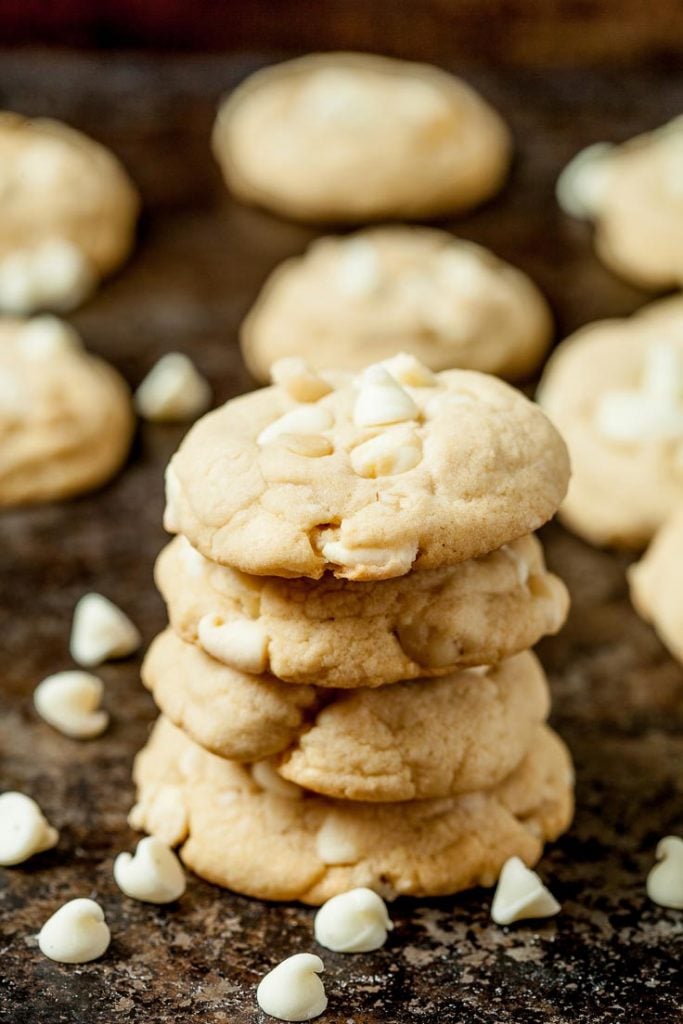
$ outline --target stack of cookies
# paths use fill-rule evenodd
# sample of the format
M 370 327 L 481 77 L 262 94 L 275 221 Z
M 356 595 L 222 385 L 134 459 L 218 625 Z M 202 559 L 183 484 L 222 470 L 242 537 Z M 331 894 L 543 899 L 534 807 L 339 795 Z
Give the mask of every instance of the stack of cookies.
M 134 767 L 139 796 L 130 822 L 177 846 L 186 864 L 206 879 L 252 896 L 319 903 L 354 886 L 369 886 L 389 898 L 403 894 L 430 896 L 495 883 L 504 861 L 515 854 L 531 865 L 568 825 L 572 814 L 572 767 L 564 745 L 545 723 L 549 708 L 547 681 L 529 646 L 561 626 L 569 603 L 563 583 L 547 571 L 534 531 L 553 515 L 565 494 L 569 472 L 565 445 L 539 408 L 500 380 L 472 371 L 431 372 L 412 357 L 400 355 L 356 375 L 312 371 L 299 359 L 274 364 L 274 386 L 233 400 L 201 419 L 186 437 L 167 470 L 166 527 L 177 535 L 159 557 L 155 577 L 169 609 L 170 627 L 151 644 L 142 675 L 163 714 Z

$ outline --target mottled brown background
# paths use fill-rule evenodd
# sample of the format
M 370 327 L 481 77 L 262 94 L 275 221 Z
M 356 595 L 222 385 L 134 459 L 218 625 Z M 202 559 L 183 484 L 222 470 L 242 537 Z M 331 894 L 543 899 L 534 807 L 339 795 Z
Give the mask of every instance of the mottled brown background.
M 599 138 L 623 139 L 683 111 L 681 6 L 668 0 L 653 7 L 634 0 L 595 2 L 394 2 L 220 3 L 0 2 L 0 107 L 64 118 L 110 145 L 125 161 L 142 190 L 145 206 L 138 249 L 132 262 L 73 318 L 92 349 L 108 357 L 135 386 L 162 351 L 189 351 L 223 400 L 250 386 L 236 349 L 236 329 L 269 268 L 311 239 L 310 231 L 230 202 L 208 152 L 208 136 L 218 96 L 270 57 L 312 48 L 357 47 L 434 59 L 465 74 L 508 117 L 517 139 L 517 158 L 509 187 L 492 204 L 451 226 L 523 267 L 538 280 L 554 304 L 560 335 L 595 317 L 630 312 L 648 298 L 604 271 L 591 252 L 589 230 L 560 216 L 553 199 L 553 180 L 574 150 Z M 261 975 L 285 954 L 312 948 L 310 910 L 266 905 L 220 892 L 193 879 L 180 905 L 158 909 L 126 900 L 112 883 L 111 858 L 136 840 L 124 822 L 132 798 L 129 767 L 153 717 L 152 703 L 138 684 L 138 659 L 102 668 L 113 725 L 105 738 L 83 745 L 62 737 L 35 718 L 31 690 L 45 674 L 70 666 L 67 643 L 72 608 L 80 594 L 96 588 L 123 605 L 150 640 L 165 618 L 150 573 L 161 544 L 162 469 L 183 431 L 143 425 L 125 473 L 100 493 L 66 504 L 5 513 L 0 519 L 0 788 L 19 788 L 36 796 L 63 834 L 58 848 L 19 869 L 0 871 L 0 1024 L 176 1024 L 260 1021 L 253 990 Z M 630 608 L 623 575 L 628 558 L 592 550 L 556 526 L 543 531 L 550 562 L 569 582 L 575 606 L 563 635 L 540 646 L 555 694 L 554 720 L 577 759 L 578 811 L 575 826 L 545 857 L 541 868 L 564 906 L 554 921 L 504 930 L 489 924 L 487 893 L 394 907 L 397 929 L 382 952 L 352 958 L 325 954 L 330 1023 L 362 1024 L 437 1021 L 447 1024 L 666 1024 L 683 1020 L 678 986 L 681 916 L 648 903 L 642 886 L 659 836 L 683 828 L 683 673 Z M 53 964 L 36 951 L 35 933 L 60 902 L 79 895 L 96 895 L 106 909 L 114 940 L 104 960 L 78 968 Z

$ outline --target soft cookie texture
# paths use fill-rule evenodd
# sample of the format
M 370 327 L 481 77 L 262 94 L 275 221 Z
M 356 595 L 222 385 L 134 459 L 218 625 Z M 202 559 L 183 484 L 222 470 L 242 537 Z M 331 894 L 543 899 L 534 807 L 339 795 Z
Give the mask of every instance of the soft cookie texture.
M 573 530 L 592 542 L 637 548 L 646 544 L 657 529 L 683 499 L 683 303 L 666 299 L 627 319 L 603 321 L 586 326 L 562 343 L 549 361 L 539 391 L 539 401 L 567 442 L 572 462 L 572 478 L 567 497 L 559 514 Z
M 0 309 L 16 313 L 27 313 L 40 308 L 66 309 L 78 304 L 99 280 L 122 264 L 132 247 L 139 206 L 139 196 L 122 166 L 108 150 L 83 134 L 59 122 L 45 119 L 31 120 L 12 113 L 0 113 Z
M 517 379 L 534 371 L 547 349 L 552 333 L 552 319 L 545 299 L 527 276 L 482 247 L 439 230 L 415 227 L 382 227 L 342 237 L 328 237 L 316 240 L 305 255 L 285 261 L 270 277 L 241 329 L 242 353 L 251 372 L 260 381 L 268 380 L 272 363 L 285 356 L 303 356 L 315 370 L 340 368 L 357 371 L 369 363 L 387 358 L 402 350 L 412 354 L 434 371 L 456 367 L 479 370 Z
M 279 754 L 272 767 L 285 779 L 311 790 L 342 799 L 377 801 L 411 800 L 450 795 L 492 786 L 511 772 L 526 754 L 535 731 L 548 715 L 549 699 L 544 673 L 532 653 L 520 654 L 491 668 L 461 670 L 437 679 L 397 683 L 379 690 L 331 691 L 282 683 L 268 676 L 253 676 L 230 669 L 165 631 L 153 642 L 142 669 L 143 679 L 164 715 L 212 753 L 240 762 L 259 761 Z
M 595 221 L 595 244 L 601 257 L 615 272 L 641 286 L 660 289 L 683 285 L 683 117 L 679 117 L 660 128 L 639 136 L 620 146 L 594 146 L 574 160 L 565 173 L 560 199 L 569 185 L 569 202 L 563 202 L 568 211 Z
M 631 598 L 637 611 L 646 621 L 651 622 L 664 644 L 679 661 L 683 662 L 683 505 L 658 531 L 643 558 L 628 570 Z
M 498 114 L 466 83 L 434 67 L 365 54 L 336 53 L 312 55 L 261 70 L 247 79 L 221 106 L 214 129 L 213 148 L 228 186 L 238 197 L 300 220 L 358 222 L 382 218 L 419 218 L 466 210 L 494 194 L 502 185 L 509 167 L 511 145 L 509 132 Z
M 208 561 L 182 537 L 177 537 L 160 553 L 155 570 L 156 583 L 168 606 L 171 623 L 179 635 L 231 667 L 259 673 L 267 671 L 286 681 L 328 687 L 371 687 L 419 677 L 442 675 L 457 667 L 492 664 L 534 645 L 543 635 L 557 632 L 565 620 L 569 599 L 563 582 L 546 570 L 541 545 L 535 537 L 526 536 L 494 552 L 450 567 L 413 573 L 392 580 L 364 583 L 337 579 L 328 572 L 320 581 L 250 576 Z
M 119 469 L 129 449 L 134 423 L 129 391 L 124 381 L 114 369 L 100 359 L 86 353 L 72 329 L 52 316 L 28 320 L 5 319 L 0 326 L 0 506 L 53 500 L 85 492 L 105 482 Z
M 180 855 L 185 864 L 205 879 L 253 897 L 319 904 L 337 894 L 359 886 L 369 887 L 389 899 L 400 895 L 433 896 L 455 892 L 477 885 L 493 886 L 505 861 L 516 854 L 530 867 L 540 859 L 544 842 L 555 838 L 569 826 L 573 810 L 571 758 L 559 738 L 545 726 L 538 728 L 527 757 L 510 776 L 494 788 L 453 798 L 381 805 L 334 800 L 301 792 L 296 800 L 260 787 L 248 768 L 207 753 L 162 718 L 134 766 L 139 801 L 131 813 L 131 824 L 181 848 Z
M 564 442 L 540 409 L 502 381 L 473 371 L 447 371 L 435 375 L 407 354 L 371 367 L 353 379 L 276 365 L 273 373 L 288 371 L 281 384 L 232 400 L 199 421 L 189 432 L 167 470 L 166 528 L 183 534 L 209 559 L 255 575 L 320 578 L 327 569 L 346 579 L 379 580 L 400 576 L 413 569 L 431 569 L 477 557 L 537 529 L 554 514 L 566 491 L 570 467 Z

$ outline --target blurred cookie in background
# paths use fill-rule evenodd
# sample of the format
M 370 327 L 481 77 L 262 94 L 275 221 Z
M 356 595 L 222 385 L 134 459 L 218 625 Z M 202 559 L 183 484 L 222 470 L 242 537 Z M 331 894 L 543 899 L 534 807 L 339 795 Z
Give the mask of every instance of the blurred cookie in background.
M 472 88 L 459 79 L 435 67 L 362 53 L 314 54 L 264 69 L 247 78 L 221 105 L 214 129 L 213 148 L 229 188 L 239 198 L 301 221 L 354 223 L 385 218 L 422 218 L 467 210 L 498 192 L 507 174 L 511 150 L 510 133 L 501 118 Z

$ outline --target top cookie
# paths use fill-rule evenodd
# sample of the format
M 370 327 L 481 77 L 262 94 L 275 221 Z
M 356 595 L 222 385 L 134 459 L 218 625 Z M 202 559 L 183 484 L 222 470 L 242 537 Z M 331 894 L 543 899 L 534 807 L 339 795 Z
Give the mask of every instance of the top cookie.
M 396 226 L 371 229 L 344 237 L 332 236 L 316 240 L 304 256 L 288 260 L 271 275 L 241 329 L 242 353 L 251 372 L 260 381 L 268 380 L 271 363 L 284 356 L 303 355 L 314 369 L 341 368 L 355 371 L 403 350 L 414 355 L 434 371 L 455 367 L 480 370 L 514 378 L 530 374 L 541 360 L 552 335 L 552 318 L 543 296 L 527 276 L 482 247 L 435 229 Z
M 104 482 L 117 470 L 127 454 L 134 426 L 134 420 L 128 387 L 116 371 L 106 363 L 84 351 L 75 332 L 67 325 L 52 317 L 45 316 L 26 321 L 6 319 L 0 323 L 0 506 L 51 500 L 86 491 Z
M 79 132 L 59 122 L 45 119 L 30 120 L 14 114 L 0 112 L 0 309 L 15 313 L 28 313 L 38 309 L 69 309 L 81 302 L 99 279 L 116 268 L 126 257 L 132 245 L 139 204 L 138 194 L 120 163 L 108 150 Z
M 346 579 L 387 579 L 417 568 L 434 568 L 476 557 L 537 529 L 553 515 L 566 490 L 570 470 L 565 444 L 539 408 L 500 380 L 471 371 L 448 371 L 435 375 L 411 357 L 400 355 L 353 378 L 315 374 L 299 361 L 286 360 L 274 366 L 275 386 L 230 401 L 195 424 L 172 459 L 167 474 L 167 529 L 183 533 L 208 559 L 257 575 L 321 577 L 326 570 Z
M 486 199 L 499 189 L 507 173 L 511 146 L 509 132 L 500 117 L 476 92 L 460 80 L 434 67 L 365 54 L 338 53 L 312 55 L 262 70 L 251 76 L 222 105 L 214 128 L 213 146 L 227 184 L 238 197 L 300 220 L 358 222 L 382 218 L 417 218 L 464 210 Z
M 601 257 L 614 271 L 643 287 L 661 289 L 683 285 L 683 117 L 678 117 L 657 130 L 641 135 L 618 147 L 601 142 L 584 150 L 568 166 L 558 181 L 558 199 L 568 213 L 595 221 L 596 231 L 595 243 Z
M 627 319 L 603 321 L 585 327 L 559 345 L 548 364 L 539 391 L 539 401 L 565 438 L 571 455 L 573 473 L 569 492 L 560 514 L 574 530 L 594 543 L 641 547 L 677 505 L 683 502 L 683 302 L 666 299 Z

